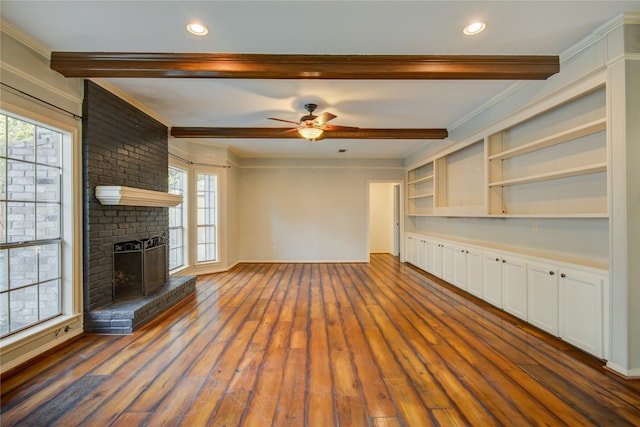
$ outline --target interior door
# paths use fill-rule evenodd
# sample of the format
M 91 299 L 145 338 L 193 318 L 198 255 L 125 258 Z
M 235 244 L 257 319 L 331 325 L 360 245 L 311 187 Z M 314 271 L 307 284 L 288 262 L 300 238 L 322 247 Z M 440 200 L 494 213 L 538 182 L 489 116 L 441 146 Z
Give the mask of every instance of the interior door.
M 401 238 L 400 233 L 400 205 L 401 201 L 400 198 L 400 184 L 395 184 L 393 188 L 393 202 L 394 206 L 393 217 L 393 256 L 400 256 L 400 242 Z

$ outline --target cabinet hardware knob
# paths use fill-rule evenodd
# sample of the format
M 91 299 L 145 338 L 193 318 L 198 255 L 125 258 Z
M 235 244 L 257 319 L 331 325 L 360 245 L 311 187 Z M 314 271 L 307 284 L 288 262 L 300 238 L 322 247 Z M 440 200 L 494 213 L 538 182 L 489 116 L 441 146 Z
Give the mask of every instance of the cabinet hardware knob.
M 497 261 L 500 261 L 499 258 L 494 259 Z
M 506 260 L 504 259 L 501 261 L 504 263 L 506 263 Z
M 554 275 L 555 274 L 554 271 L 550 271 L 549 273 L 550 275 Z
M 462 248 L 461 251 L 463 254 L 465 252 Z
M 562 273 L 561 276 L 563 278 L 567 277 L 566 276 L 566 274 Z
M 470 251 L 466 251 L 464 252 L 468 254 L 469 252 Z

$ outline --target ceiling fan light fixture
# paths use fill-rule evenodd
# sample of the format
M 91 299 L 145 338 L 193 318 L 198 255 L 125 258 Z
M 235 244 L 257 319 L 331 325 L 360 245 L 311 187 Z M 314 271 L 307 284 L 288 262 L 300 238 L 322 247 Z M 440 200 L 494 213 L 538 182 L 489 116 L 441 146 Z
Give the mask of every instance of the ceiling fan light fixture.
M 203 36 L 207 34 L 208 34 L 208 28 L 205 26 L 201 24 L 196 22 L 192 22 L 187 25 L 187 30 L 192 34 L 199 36 Z
M 475 35 L 481 32 L 486 28 L 486 24 L 482 22 L 476 22 L 468 25 L 463 29 L 463 34 L 468 35 Z
M 323 131 L 322 129 L 314 127 L 303 127 L 299 129 L 298 130 L 299 134 L 306 139 L 310 141 L 313 141 L 322 135 Z

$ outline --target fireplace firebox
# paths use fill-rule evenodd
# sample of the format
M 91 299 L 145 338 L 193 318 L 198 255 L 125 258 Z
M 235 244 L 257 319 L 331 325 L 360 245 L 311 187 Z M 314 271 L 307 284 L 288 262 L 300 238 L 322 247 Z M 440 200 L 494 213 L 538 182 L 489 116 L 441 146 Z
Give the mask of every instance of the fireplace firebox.
M 113 282 L 113 300 L 118 301 L 149 295 L 164 285 L 166 280 L 166 240 L 164 236 L 155 236 L 147 239 L 126 241 L 114 244 L 113 255 L 114 259 Z

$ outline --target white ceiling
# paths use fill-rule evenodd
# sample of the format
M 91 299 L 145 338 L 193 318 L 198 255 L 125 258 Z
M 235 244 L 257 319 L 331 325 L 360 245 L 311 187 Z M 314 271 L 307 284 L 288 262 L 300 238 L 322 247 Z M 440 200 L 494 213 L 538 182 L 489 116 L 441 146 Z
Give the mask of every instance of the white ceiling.
M 1 1 L 1 17 L 53 51 L 182 52 L 274 53 L 289 54 L 419 54 L 558 55 L 621 12 L 640 9 L 640 1 L 243 1 Z M 312 102 L 320 104 L 315 114 L 329 111 L 339 116 L 331 124 L 367 128 L 450 128 L 463 117 L 514 83 L 510 81 L 466 80 L 396 81 L 183 79 L 109 79 L 109 82 L 148 107 L 174 126 L 278 127 L 282 125 L 265 118 L 274 117 L 296 121 L 304 112 L 303 104 Z M 303 140 L 247 139 L 207 140 L 217 146 L 229 146 L 239 157 L 404 157 L 430 142 L 417 140 L 324 140 L 310 144 Z M 184 28 L 193 19 L 208 25 L 209 34 L 203 38 L 190 35 Z M 487 22 L 487 30 L 474 37 L 463 36 L 463 26 L 477 20 Z M 338 147 L 349 149 L 346 154 L 337 154 Z

